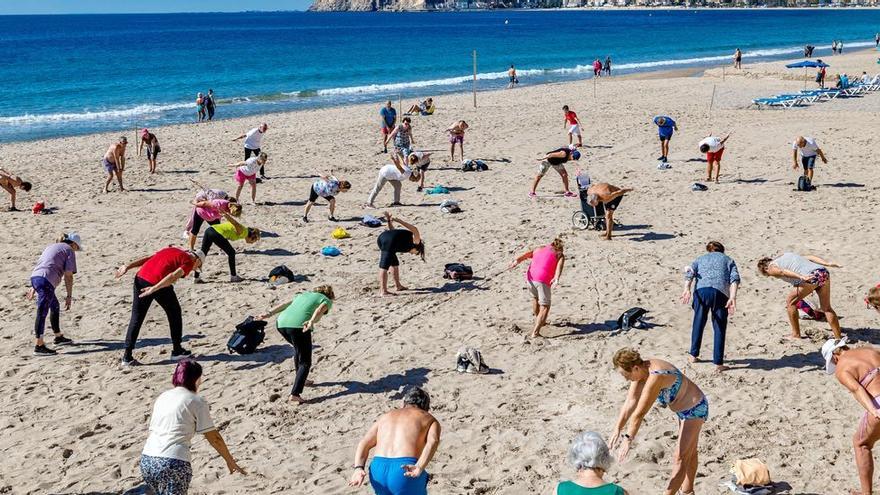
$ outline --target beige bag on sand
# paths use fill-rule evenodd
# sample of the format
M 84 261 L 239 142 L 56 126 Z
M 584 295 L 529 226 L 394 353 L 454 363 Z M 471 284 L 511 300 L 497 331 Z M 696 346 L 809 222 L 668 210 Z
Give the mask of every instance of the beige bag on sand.
M 747 485 L 762 486 L 770 484 L 771 482 L 768 466 L 764 462 L 755 458 L 740 460 L 735 461 L 732 471 L 736 478 L 738 485 L 742 486 Z

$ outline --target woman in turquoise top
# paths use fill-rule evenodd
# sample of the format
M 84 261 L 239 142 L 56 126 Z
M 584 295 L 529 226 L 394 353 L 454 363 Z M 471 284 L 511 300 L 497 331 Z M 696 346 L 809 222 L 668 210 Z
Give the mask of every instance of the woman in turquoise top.
M 603 478 L 611 463 L 611 458 L 608 446 L 599 434 L 594 432 L 585 432 L 578 435 L 573 441 L 569 450 L 568 458 L 569 462 L 577 471 L 575 480 L 562 482 L 557 487 L 556 495 L 628 495 L 628 492 L 618 485 L 605 482 Z
M 276 322 L 277 329 L 284 339 L 293 346 L 295 351 L 294 355 L 296 374 L 289 401 L 299 403 L 306 402 L 301 397 L 311 367 L 312 347 L 312 330 L 314 326 L 332 307 L 332 302 L 335 297 L 332 287 L 327 285 L 317 287 L 312 291 L 299 294 L 290 302 L 282 304 L 272 309 L 268 313 L 258 316 L 257 320 L 265 320 L 276 314 L 280 313 Z
M 655 401 L 661 406 L 668 407 L 678 416 L 680 428 L 677 445 L 674 451 L 674 462 L 672 474 L 663 495 L 676 495 L 680 487 L 684 495 L 693 494 L 698 465 L 698 442 L 701 429 L 708 417 L 708 401 L 700 388 L 669 362 L 657 359 L 642 359 L 638 351 L 625 347 L 616 352 L 613 358 L 614 367 L 624 378 L 631 382 L 627 398 L 621 410 L 611 441 L 611 449 L 619 445 L 618 460 L 622 462 L 626 457 L 635 439 L 643 420 Z

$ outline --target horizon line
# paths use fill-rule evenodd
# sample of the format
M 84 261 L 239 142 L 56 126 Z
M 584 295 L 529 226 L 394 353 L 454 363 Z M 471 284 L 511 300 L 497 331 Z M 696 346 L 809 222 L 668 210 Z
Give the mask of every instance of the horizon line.
M 301 12 L 308 12 L 308 9 L 296 10 L 298 9 L 282 9 L 280 10 L 247 10 L 225 11 L 221 10 L 217 11 L 199 11 L 195 10 L 189 11 L 166 11 L 144 12 L 66 12 L 44 13 L 0 13 L 0 17 L 25 16 L 47 16 L 68 15 L 72 16 L 77 15 L 150 15 L 173 14 L 230 14 L 253 13 L 278 13 Z

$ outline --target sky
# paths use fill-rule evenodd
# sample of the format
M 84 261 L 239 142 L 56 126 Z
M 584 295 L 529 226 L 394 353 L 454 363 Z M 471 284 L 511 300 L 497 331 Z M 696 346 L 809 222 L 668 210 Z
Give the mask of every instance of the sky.
M 171 12 L 209 12 L 223 11 L 230 12 L 263 10 L 267 11 L 290 10 L 306 10 L 311 4 L 311 0 L 143 0 L 139 1 L 129 0 L 34 0 L 22 1 L 0 0 L 0 15 L 15 14 L 71 14 L 94 13 L 148 13 Z

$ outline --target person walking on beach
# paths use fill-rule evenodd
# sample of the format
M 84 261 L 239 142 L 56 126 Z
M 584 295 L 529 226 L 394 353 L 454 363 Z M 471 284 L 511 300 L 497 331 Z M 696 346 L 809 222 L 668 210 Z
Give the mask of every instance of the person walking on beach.
M 196 103 L 197 109 L 197 121 L 200 123 L 206 120 L 206 106 L 205 99 L 202 93 L 200 91 L 197 95 Z
M 611 454 L 606 443 L 598 433 L 589 431 L 580 434 L 573 440 L 569 449 L 568 460 L 571 465 L 577 472 L 574 480 L 560 482 L 557 486 L 556 495 L 628 495 L 628 492 L 618 485 L 606 482 L 604 478 L 612 463 Z
M 321 175 L 319 179 L 313 183 L 310 189 L 308 201 L 306 203 L 302 219 L 305 223 L 309 221 L 308 216 L 312 207 L 319 197 L 329 201 L 329 219 L 332 223 L 338 221 L 335 216 L 336 202 L 335 195 L 346 192 L 350 190 L 351 186 L 350 182 L 344 180 L 340 180 L 331 175 Z
M 242 211 L 242 206 L 238 204 L 236 198 L 228 196 L 225 191 L 214 189 L 204 189 L 196 195 L 192 203 L 193 209 L 188 223 L 186 232 L 188 240 L 188 245 L 190 250 L 194 250 L 197 236 L 203 223 L 206 222 L 210 225 L 214 225 L 219 224 L 224 213 L 227 212 L 236 217 L 240 216 Z
M 800 161 L 803 168 L 803 175 L 807 177 L 812 184 L 815 165 L 817 155 L 826 165 L 828 162 L 826 156 L 813 137 L 798 136 L 792 143 L 793 170 L 798 170 L 798 153 L 802 159 Z
M 519 82 L 517 76 L 516 69 L 512 63 L 508 71 L 509 83 L 506 89 L 511 89 L 515 87 Z
M 698 362 L 704 329 L 710 314 L 714 331 L 714 342 L 713 361 L 717 372 L 723 372 L 728 368 L 724 366 L 724 354 L 728 316 L 736 310 L 736 295 L 741 281 L 736 262 L 725 254 L 725 248 L 720 242 L 712 241 L 706 245 L 707 253 L 699 257 L 685 269 L 686 286 L 681 298 L 682 304 L 689 304 L 693 293 L 692 307 L 694 311 L 692 327 L 691 346 L 688 359 L 692 363 Z
M 601 76 L 603 66 L 601 61 L 599 57 L 598 57 L 594 60 L 593 64 L 594 78 L 595 76 L 597 78 Z
M 831 276 L 827 268 L 840 268 L 841 265 L 812 255 L 800 256 L 791 252 L 787 252 L 775 259 L 768 257 L 763 258 L 758 261 L 757 267 L 760 275 L 781 279 L 791 284 L 793 288 L 786 297 L 786 309 L 792 332 L 790 339 L 801 339 L 798 310 L 797 303 L 815 291 L 819 295 L 820 308 L 831 328 L 835 338 L 841 339 L 841 331 L 837 315 L 831 305 Z
M 533 300 L 532 308 L 535 321 L 531 335 L 532 338 L 540 337 L 540 330 L 546 323 L 551 307 L 551 289 L 557 285 L 562 274 L 565 262 L 564 247 L 562 239 L 556 238 L 548 245 L 531 250 L 516 258 L 509 264 L 508 269 L 513 269 L 525 260 L 531 260 L 526 275 L 527 284 Z
M 298 294 L 291 302 L 284 303 L 257 317 L 256 320 L 266 320 L 277 314 L 276 328 L 283 338 L 294 347 L 294 366 L 296 373 L 289 398 L 289 402 L 300 404 L 305 402 L 301 395 L 307 382 L 312 363 L 312 336 L 315 326 L 332 308 L 335 295 L 331 285 L 322 285 L 310 291 Z
M 157 137 L 146 128 L 142 130 L 141 140 L 138 151 L 139 155 L 146 146 L 146 155 L 149 167 L 149 172 L 152 174 L 156 173 L 157 165 L 157 157 L 161 150 Z
M 569 190 L 569 180 L 565 164 L 571 160 L 579 160 L 581 154 L 572 144 L 567 147 L 559 148 L 546 154 L 543 158 L 537 160 L 541 163 L 538 167 L 538 173 L 533 181 L 532 187 L 528 197 L 533 198 L 537 197 L 536 189 L 543 177 L 551 167 L 559 173 L 564 186 L 564 197 L 573 197 L 577 196 Z
M 236 274 L 236 251 L 230 242 L 244 240 L 248 244 L 253 244 L 261 239 L 261 231 L 256 228 L 245 227 L 227 212 L 223 212 L 224 222 L 209 227 L 204 234 L 200 251 L 206 257 L 213 245 L 217 245 L 227 256 L 230 274 L 230 282 L 235 284 L 244 280 Z M 194 270 L 194 283 L 203 283 L 199 270 Z
M 387 147 L 388 141 L 387 136 L 396 128 L 397 114 L 391 102 L 389 99 L 384 107 L 380 109 L 379 113 L 380 117 L 380 127 L 383 143 L 383 153 L 387 153 Z
M 64 336 L 60 328 L 60 304 L 55 294 L 56 288 L 63 278 L 66 290 L 65 311 L 70 309 L 72 302 L 72 293 L 74 282 L 74 276 L 77 272 L 76 252 L 81 250 L 82 241 L 78 233 L 69 233 L 63 235 L 54 243 L 45 248 L 32 272 L 30 282 L 31 287 L 26 296 L 32 301 L 36 295 L 37 312 L 34 327 L 36 340 L 33 353 L 37 356 L 45 356 L 56 355 L 56 351 L 47 347 L 43 338 L 47 315 L 54 334 L 54 344 L 59 345 L 73 344 L 72 340 Z
M 399 264 L 398 253 L 407 253 L 419 255 L 423 262 L 425 261 L 425 246 L 419 230 L 413 225 L 398 218 L 394 218 L 389 212 L 385 212 L 387 230 L 378 236 L 377 242 L 380 252 L 379 269 L 379 296 L 396 295 L 388 291 L 387 287 L 388 271 L 390 270 L 397 291 L 404 291 L 408 289 L 401 284 L 399 274 Z M 405 228 L 397 229 L 393 226 L 395 221 Z
M 109 147 L 102 159 L 102 164 L 105 171 L 108 175 L 104 188 L 104 193 L 108 193 L 110 185 L 115 173 L 119 186 L 120 192 L 124 191 L 122 176 L 125 166 L 125 153 L 128 139 L 124 136 L 120 136 L 119 141 Z
M 462 162 L 464 158 L 463 141 L 464 143 L 465 131 L 470 127 L 465 120 L 459 120 L 446 129 L 449 137 L 450 147 L 450 160 L 454 162 L 455 160 L 455 144 L 459 143 L 460 155 Z
M 144 257 L 119 267 L 116 272 L 116 279 L 120 278 L 133 268 L 140 268 L 134 277 L 131 316 L 126 335 L 124 352 L 121 362 L 123 366 L 133 366 L 141 364 L 133 358 L 133 352 L 142 326 L 149 308 L 154 300 L 164 309 L 168 319 L 172 344 L 171 360 L 179 360 L 193 354 L 182 347 L 182 333 L 183 327 L 181 307 L 173 286 L 175 282 L 202 266 L 205 258 L 204 253 L 184 250 L 169 246 L 158 251 L 150 256 Z
M 738 48 L 736 48 L 734 55 L 734 68 L 737 69 L 742 69 L 742 64 L 741 66 L 742 58 L 742 51 Z
M 818 83 L 820 89 L 825 89 L 825 81 L 827 72 L 826 71 L 826 67 L 820 65 L 818 68 L 816 77 L 814 82 Z M 818 59 L 817 62 L 821 64 L 823 63 L 821 59 Z
M 731 135 L 729 134 L 723 139 L 710 134 L 699 143 L 699 151 L 706 154 L 707 164 L 707 176 L 706 181 L 712 182 L 713 168 L 715 172 L 715 182 L 718 183 L 720 179 L 720 171 L 721 161 L 725 148 L 725 144 Z
M 612 68 L 612 60 L 610 56 L 607 56 L 605 60 L 603 70 L 605 75 L 607 76 L 611 76 Z
M 237 168 L 233 178 L 238 185 L 236 190 L 235 197 L 239 198 L 245 182 L 250 183 L 252 200 L 253 204 L 256 204 L 257 170 L 262 170 L 268 158 L 266 153 L 261 152 L 258 156 L 254 156 L 232 165 Z
M 667 407 L 678 416 L 679 429 L 677 443 L 673 456 L 673 469 L 663 495 L 674 495 L 678 493 L 693 494 L 698 467 L 698 447 L 700 432 L 709 414 L 708 400 L 700 388 L 673 365 L 666 361 L 654 358 L 643 359 L 636 349 L 624 348 L 617 351 L 613 358 L 613 366 L 625 379 L 631 382 L 626 400 L 621 409 L 611 440 L 610 449 L 618 448 L 618 461 L 623 462 L 634 444 L 642 423 L 655 400 L 659 406 Z
M 244 160 L 248 160 L 252 155 L 259 156 L 262 154 L 261 149 L 263 136 L 268 131 L 268 126 L 265 122 L 259 126 L 254 128 L 234 139 L 233 142 L 244 138 Z M 265 180 L 269 179 L 265 174 L 264 162 L 260 166 L 259 172 L 261 179 Z
M 202 434 L 208 442 L 224 460 L 230 474 L 236 473 L 247 474 L 237 463 L 212 420 L 208 403 L 198 392 L 202 384 L 203 366 L 192 360 L 185 360 L 177 364 L 171 381 L 174 388 L 164 391 L 155 401 L 150 418 L 148 437 L 141 454 L 139 466 L 145 483 L 158 495 L 186 495 L 192 478 L 191 451 L 192 438 L 197 434 Z
M 874 469 L 873 448 L 880 437 L 880 381 L 876 378 L 880 370 L 880 351 L 873 347 L 851 348 L 846 338 L 827 340 L 820 350 L 825 361 L 826 373 L 834 375 L 840 383 L 850 392 L 857 403 L 864 409 L 852 441 L 860 484 L 860 491 L 851 491 L 852 494 L 873 494 L 873 479 Z
M 623 189 L 607 183 L 592 183 L 587 190 L 587 202 L 590 206 L 595 207 L 602 202 L 605 210 L 605 222 L 606 226 L 604 235 L 604 239 L 611 241 L 614 224 L 613 217 L 616 210 L 618 209 L 624 195 L 634 190 L 630 188 Z
M 207 115 L 207 120 L 210 121 L 212 120 L 215 113 L 216 103 L 214 94 L 213 89 L 209 89 L 206 97 L 205 98 L 206 109 Z
M 376 495 L 427 495 L 428 474 L 426 468 L 431 461 L 440 443 L 441 427 L 436 418 L 430 414 L 430 395 L 420 387 L 413 387 L 404 392 L 403 407 L 384 414 L 374 423 L 357 445 L 354 458 L 354 469 L 348 486 L 359 487 L 364 485 L 368 475 L 366 464 L 370 451 L 374 451 L 374 456 L 369 467 L 369 481 Z
M 19 189 L 28 192 L 32 189 L 32 185 L 30 182 L 22 180 L 19 176 L 13 175 L 9 172 L 1 168 L 0 169 L 0 187 L 10 195 L 10 201 L 11 205 L 8 211 L 19 211 L 16 206 L 16 189 Z
M 420 181 L 420 174 L 409 167 L 396 162 L 392 164 L 387 164 L 380 168 L 376 182 L 364 206 L 368 208 L 374 208 L 374 202 L 379 193 L 384 187 L 386 183 L 390 183 L 393 189 L 393 201 L 390 206 L 401 206 L 401 192 L 403 182 L 407 180 L 414 182 Z
M 564 113 L 564 128 L 567 129 L 569 145 L 572 145 L 574 136 L 577 136 L 577 147 L 579 148 L 583 146 L 581 130 L 581 125 L 577 114 L 569 109 L 568 105 L 564 105 L 562 109 Z
M 410 152 L 415 141 L 412 135 L 411 117 L 404 117 L 401 124 L 397 125 L 385 138 L 385 145 L 387 149 L 387 142 L 393 142 L 394 148 L 391 158 L 395 163 L 406 164 L 406 159 Z
M 657 125 L 661 149 L 661 156 L 657 159 L 665 164 L 668 160 L 669 148 L 669 143 L 673 135 L 678 129 L 676 122 L 671 117 L 665 116 L 658 116 L 653 119 L 654 124 Z

